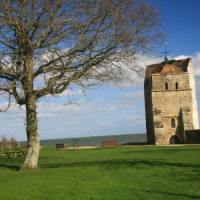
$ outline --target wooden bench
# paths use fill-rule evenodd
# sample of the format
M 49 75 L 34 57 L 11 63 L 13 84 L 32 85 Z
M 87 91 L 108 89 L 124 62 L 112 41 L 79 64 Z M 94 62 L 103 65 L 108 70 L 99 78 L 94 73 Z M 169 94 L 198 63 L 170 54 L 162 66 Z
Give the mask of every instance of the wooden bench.
M 0 158 L 25 158 L 25 152 L 23 151 L 10 151 L 8 152 L 0 153 Z
M 102 143 L 103 148 L 112 148 L 120 146 L 119 145 L 118 140 L 114 139 L 110 139 L 112 140 L 104 140 Z
M 7 155 L 4 153 L 0 153 L 0 158 L 7 158 Z
M 56 144 L 56 150 L 60 150 L 63 149 L 65 150 L 69 147 L 67 145 L 63 144 Z

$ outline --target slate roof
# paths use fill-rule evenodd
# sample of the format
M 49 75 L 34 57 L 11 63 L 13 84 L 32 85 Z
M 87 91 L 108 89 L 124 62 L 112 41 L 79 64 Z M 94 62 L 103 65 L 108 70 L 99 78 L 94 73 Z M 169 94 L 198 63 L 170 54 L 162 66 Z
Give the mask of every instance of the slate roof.
M 147 70 L 148 68 L 150 72 L 152 74 L 160 73 L 161 74 L 173 73 L 182 72 L 187 72 L 187 68 L 190 60 L 192 58 L 186 58 L 188 59 L 174 60 L 168 60 L 161 63 L 151 65 L 147 66 Z

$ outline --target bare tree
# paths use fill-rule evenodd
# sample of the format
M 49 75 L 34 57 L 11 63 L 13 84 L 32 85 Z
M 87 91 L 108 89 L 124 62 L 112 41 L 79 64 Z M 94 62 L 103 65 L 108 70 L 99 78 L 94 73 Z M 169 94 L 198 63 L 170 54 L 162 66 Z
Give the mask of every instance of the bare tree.
M 155 11 L 150 5 L 138 0 L 41 0 L 2 0 L 0 6 L 0 90 L 8 94 L 10 98 L 20 105 L 25 105 L 26 109 L 27 154 L 22 168 L 27 168 L 32 169 L 37 167 L 40 144 L 37 121 L 37 100 L 46 95 L 54 95 L 59 94 L 74 84 L 83 86 L 95 84 L 99 82 L 111 80 L 119 80 L 122 75 L 122 68 L 121 64 L 128 57 L 147 50 L 158 38 L 158 17 Z M 137 74 L 139 68 L 132 68 Z

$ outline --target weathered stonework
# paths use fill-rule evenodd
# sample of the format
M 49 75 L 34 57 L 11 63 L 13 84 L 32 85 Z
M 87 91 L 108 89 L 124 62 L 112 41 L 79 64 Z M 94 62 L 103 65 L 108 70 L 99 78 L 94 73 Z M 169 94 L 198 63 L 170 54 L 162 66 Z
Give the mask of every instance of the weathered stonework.
M 161 63 L 149 66 L 146 68 L 146 72 L 144 88 L 145 100 L 146 118 L 147 140 L 149 144 L 160 144 L 181 143 L 185 143 L 185 130 L 190 130 L 199 128 L 199 124 L 197 108 L 196 93 L 194 75 L 192 69 L 191 58 L 181 60 L 171 60 L 165 61 Z

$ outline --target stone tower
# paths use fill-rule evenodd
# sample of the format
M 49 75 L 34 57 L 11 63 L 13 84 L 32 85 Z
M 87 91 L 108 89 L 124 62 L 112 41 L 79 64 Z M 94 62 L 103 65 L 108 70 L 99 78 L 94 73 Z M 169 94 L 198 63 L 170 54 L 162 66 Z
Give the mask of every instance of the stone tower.
M 166 60 L 162 63 L 151 65 L 146 68 L 146 71 L 144 87 L 145 104 L 146 118 L 147 142 L 150 144 L 162 144 L 181 143 L 185 143 L 185 130 L 199 129 L 199 125 L 197 105 L 196 94 L 195 81 L 192 67 L 191 58 L 186 59 L 178 60 Z

